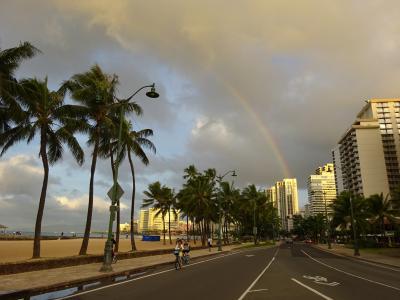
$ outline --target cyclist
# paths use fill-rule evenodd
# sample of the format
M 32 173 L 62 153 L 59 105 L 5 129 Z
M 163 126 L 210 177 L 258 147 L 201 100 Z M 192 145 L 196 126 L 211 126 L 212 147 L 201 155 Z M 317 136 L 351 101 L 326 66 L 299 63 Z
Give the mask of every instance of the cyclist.
M 174 255 L 176 256 L 175 264 L 177 263 L 178 265 L 178 266 L 176 265 L 176 269 L 178 269 L 178 267 L 179 266 L 180 270 L 182 267 L 182 262 L 183 248 L 182 241 L 179 239 L 177 239 L 176 244 L 174 251 Z
M 189 254 L 190 250 L 190 245 L 186 239 L 183 244 L 183 258 L 186 264 L 188 264 L 190 258 Z

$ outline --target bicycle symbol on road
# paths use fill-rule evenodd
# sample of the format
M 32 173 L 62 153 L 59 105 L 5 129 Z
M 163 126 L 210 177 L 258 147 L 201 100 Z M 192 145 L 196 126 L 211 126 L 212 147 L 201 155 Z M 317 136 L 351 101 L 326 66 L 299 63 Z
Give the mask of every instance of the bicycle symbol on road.
M 315 281 L 313 282 L 319 284 L 323 285 L 332 286 L 336 286 L 340 284 L 341 283 L 335 282 L 328 282 L 328 279 L 324 277 L 320 276 L 311 276 L 303 275 L 303 278 L 309 279 Z

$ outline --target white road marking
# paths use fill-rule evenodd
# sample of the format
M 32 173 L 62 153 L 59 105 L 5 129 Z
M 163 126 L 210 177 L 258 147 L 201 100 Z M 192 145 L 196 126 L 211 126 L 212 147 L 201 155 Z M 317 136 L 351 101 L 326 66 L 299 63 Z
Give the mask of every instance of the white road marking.
M 249 254 L 244 256 L 248 257 L 252 257 L 256 255 L 250 254 Z
M 307 253 L 302 250 L 300 251 L 314 261 L 323 265 L 327 267 L 332 269 L 350 276 L 364 280 L 379 285 L 393 289 L 400 291 L 400 288 L 395 287 L 390 285 L 375 281 L 367 278 L 350 273 L 334 267 L 327 264 L 312 257 Z
M 268 291 L 268 289 L 258 289 L 256 290 L 250 290 L 249 293 L 254 292 L 259 292 Z
M 279 248 L 278 248 L 271 260 L 270 260 L 268 264 L 263 270 L 251 284 L 245 291 L 238 299 L 239 300 L 241 300 L 245 298 L 245 297 L 250 291 L 257 282 L 263 275 L 270 266 L 275 259 L 276 256 L 279 250 Z
M 323 285 L 332 286 L 336 286 L 340 284 L 337 282 L 328 282 L 327 278 L 320 276 L 311 276 L 303 275 L 303 278 L 310 279 L 314 281 L 314 283 Z
M 346 255 L 338 254 L 340 253 L 335 253 L 331 251 L 328 251 L 328 250 L 316 247 L 312 247 L 314 248 L 334 255 L 337 256 L 346 258 L 350 260 L 359 262 L 375 266 L 385 269 L 391 270 L 396 272 L 400 272 L 400 269 L 390 268 L 392 267 L 382 265 L 378 263 L 375 263 L 371 262 L 361 259 L 353 258 Z
M 111 284 L 94 289 L 93 289 L 79 293 L 76 293 L 65 297 L 59 298 L 57 299 L 68 299 L 77 296 L 90 293 L 93 292 L 111 287 L 124 284 L 142 279 L 154 276 L 173 271 L 176 271 L 174 267 L 173 269 L 169 269 L 139 277 L 137 277 L 117 283 Z M 183 266 L 183 268 L 187 268 L 192 266 L 210 261 L 226 257 L 244 252 L 250 251 L 255 249 L 248 249 L 250 250 L 237 251 L 227 254 L 222 255 L 190 264 L 190 265 Z M 140 274 L 142 273 L 137 273 Z
M 312 288 L 308 286 L 293 278 L 291 278 L 291 280 L 302 286 L 316 294 L 327 300 L 333 300 L 333 299 L 327 296 Z

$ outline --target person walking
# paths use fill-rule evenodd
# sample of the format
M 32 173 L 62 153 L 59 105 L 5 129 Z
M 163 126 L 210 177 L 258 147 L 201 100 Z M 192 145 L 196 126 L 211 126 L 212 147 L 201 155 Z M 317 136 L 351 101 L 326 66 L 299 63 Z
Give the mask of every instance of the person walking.
M 211 252 L 212 244 L 212 240 L 211 236 L 210 236 L 207 241 L 208 242 L 209 252 Z

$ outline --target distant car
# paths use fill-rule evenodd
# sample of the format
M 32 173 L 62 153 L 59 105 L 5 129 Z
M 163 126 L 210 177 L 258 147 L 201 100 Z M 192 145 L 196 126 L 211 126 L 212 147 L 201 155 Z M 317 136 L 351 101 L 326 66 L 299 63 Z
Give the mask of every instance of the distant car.
M 308 244 L 311 244 L 312 242 L 312 240 L 310 239 L 306 239 L 304 242 Z
M 291 238 L 287 238 L 286 240 L 286 244 L 293 244 L 293 239 Z

